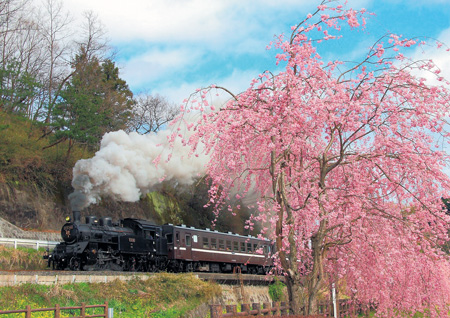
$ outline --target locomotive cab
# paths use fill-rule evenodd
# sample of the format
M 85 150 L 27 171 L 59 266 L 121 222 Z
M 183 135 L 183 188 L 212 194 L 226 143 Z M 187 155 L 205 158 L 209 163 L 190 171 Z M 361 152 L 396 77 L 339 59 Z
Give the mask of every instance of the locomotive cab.
M 136 236 L 136 242 L 139 247 L 138 250 L 146 251 L 150 251 L 154 253 L 159 256 L 167 256 L 167 239 L 162 236 L 162 231 L 161 227 L 151 222 L 143 220 L 130 218 L 127 218 L 122 221 L 123 226 L 132 229 Z M 123 248 L 125 246 L 120 246 Z

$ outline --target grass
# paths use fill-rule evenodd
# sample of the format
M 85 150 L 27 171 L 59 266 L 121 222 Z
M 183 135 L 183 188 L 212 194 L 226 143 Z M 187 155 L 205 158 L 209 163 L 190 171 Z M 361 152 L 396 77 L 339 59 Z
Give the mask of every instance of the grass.
M 0 245 L 0 270 L 42 270 L 47 268 L 47 262 L 42 257 L 44 253 L 44 249 L 40 249 L 38 250 L 31 248 L 18 247 L 17 249 Z
M 114 309 L 114 316 L 126 318 L 130 317 L 164 317 L 171 318 L 180 317 L 220 293 L 220 288 L 214 283 L 202 281 L 192 274 L 176 274 L 160 273 L 152 276 L 147 281 L 137 278 L 127 282 L 116 280 L 109 283 L 82 283 L 50 286 L 31 284 L 27 284 L 11 287 L 0 287 L 0 309 L 5 310 L 16 310 L 25 309 L 27 304 L 34 308 L 50 308 L 57 304 L 63 307 L 79 306 L 83 302 L 90 305 L 101 304 L 108 300 L 109 307 Z M 33 313 L 33 318 L 40 318 L 53 317 L 53 312 Z M 62 317 L 79 315 L 79 311 L 72 310 L 64 312 Z M 23 314 L 12 314 L 2 316 L 2 318 L 23 317 Z
M 39 308 L 53 308 L 57 303 L 62 307 L 80 306 L 83 302 L 89 305 L 99 305 L 107 301 L 110 308 L 114 308 L 114 317 L 132 318 L 130 317 L 159 317 L 173 318 L 182 316 L 213 297 L 221 293 L 220 285 L 210 282 L 205 282 L 190 274 L 177 275 L 166 273 L 160 273 L 151 276 L 148 280 L 142 280 L 138 278 L 126 282 L 117 280 L 107 283 L 80 283 L 60 285 L 48 285 L 26 284 L 15 286 L 0 287 L 0 310 L 24 310 L 28 304 L 34 309 Z M 46 261 L 41 258 L 45 250 L 19 247 L 16 249 L 0 245 L 0 270 L 20 269 L 41 270 L 46 268 Z M 32 314 L 32 318 L 42 318 L 53 317 L 53 312 L 41 312 Z M 60 317 L 76 316 L 80 314 L 79 310 L 64 311 Z M 0 315 L 1 318 L 24 317 L 24 314 Z M 95 312 L 92 308 L 88 314 L 101 314 L 98 308 Z

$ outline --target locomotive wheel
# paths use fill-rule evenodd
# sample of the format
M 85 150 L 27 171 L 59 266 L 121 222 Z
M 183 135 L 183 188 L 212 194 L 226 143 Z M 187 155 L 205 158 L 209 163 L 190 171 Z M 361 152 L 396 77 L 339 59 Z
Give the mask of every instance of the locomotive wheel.
M 151 267 L 151 271 L 157 273 L 155 272 L 159 272 L 161 268 L 161 263 L 158 257 L 155 262 Z
M 119 255 L 119 256 L 116 261 L 116 265 L 121 269 L 118 270 L 123 271 L 124 271 L 126 267 L 126 264 L 122 255 Z
M 71 258 L 69 262 L 69 268 L 76 271 L 80 270 L 81 264 L 81 262 L 79 258 L 74 256 L 74 257 Z
M 193 272 L 194 268 L 192 262 L 190 262 L 186 264 L 185 269 L 186 267 L 186 272 Z
M 171 264 L 170 269 L 171 271 L 175 273 L 183 272 L 184 270 L 184 265 L 183 261 L 176 260 Z
M 181 261 L 175 261 L 172 268 L 173 272 L 176 273 L 183 272 L 183 262 Z
M 131 257 L 128 261 L 128 265 L 127 267 L 128 271 L 132 272 L 136 272 L 137 270 L 138 265 L 135 257 Z

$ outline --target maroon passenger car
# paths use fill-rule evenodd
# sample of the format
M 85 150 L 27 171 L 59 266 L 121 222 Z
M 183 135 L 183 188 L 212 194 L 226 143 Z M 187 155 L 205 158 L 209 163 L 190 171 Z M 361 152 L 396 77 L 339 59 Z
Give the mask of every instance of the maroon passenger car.
M 258 274 L 265 274 L 272 266 L 272 261 L 271 257 L 272 249 L 272 242 L 265 239 L 260 239 L 250 236 L 243 236 L 230 233 L 223 233 L 207 229 L 202 230 L 191 227 L 181 226 L 163 225 L 163 234 L 167 239 L 167 245 L 169 265 L 169 269 L 176 271 L 197 271 L 220 272 L 232 272 L 235 267 L 239 267 L 243 273 Z

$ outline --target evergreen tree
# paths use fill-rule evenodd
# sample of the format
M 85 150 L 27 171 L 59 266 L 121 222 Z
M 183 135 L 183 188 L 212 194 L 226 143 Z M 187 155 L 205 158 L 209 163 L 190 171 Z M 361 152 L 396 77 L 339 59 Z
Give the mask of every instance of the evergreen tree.
M 15 61 L 11 61 L 6 67 L 7 68 L 0 69 L 0 109 L 8 112 L 12 112 L 26 116 L 29 116 L 32 105 L 38 93 L 38 90 L 41 85 L 36 79 L 36 78 L 27 72 L 22 70 L 19 62 Z
M 92 147 L 96 147 L 104 133 L 126 128 L 129 111 L 132 105 L 132 94 L 125 81 L 119 77 L 119 72 L 113 61 L 107 60 L 102 63 L 95 55 L 89 58 L 82 46 L 80 52 L 75 58 L 72 65 L 73 75 L 61 92 L 61 96 L 53 112 L 53 124 L 55 128 L 55 144 L 68 139 L 71 143 L 76 142 Z

